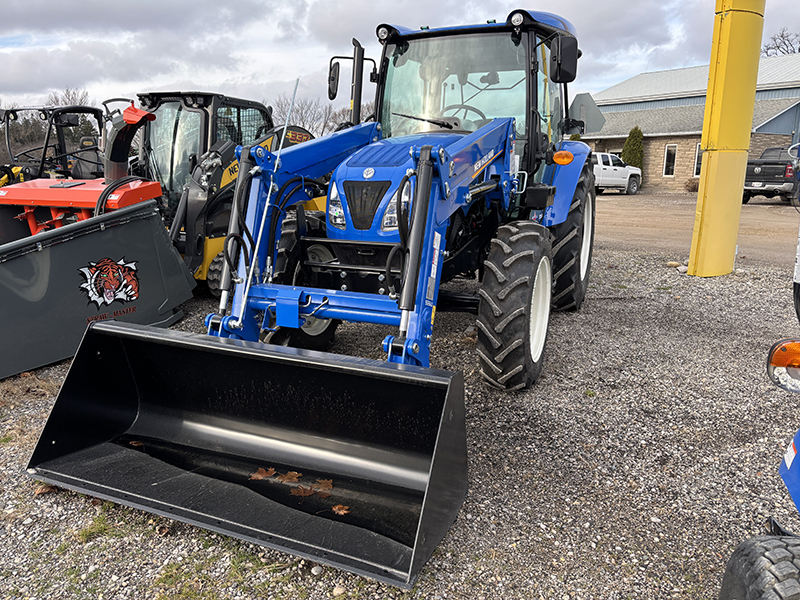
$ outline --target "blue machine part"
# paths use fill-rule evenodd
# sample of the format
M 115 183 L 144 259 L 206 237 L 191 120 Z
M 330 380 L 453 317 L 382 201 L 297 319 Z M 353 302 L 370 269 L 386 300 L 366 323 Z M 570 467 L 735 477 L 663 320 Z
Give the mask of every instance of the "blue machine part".
M 556 187 L 554 203 L 546 209 L 542 224 L 549 227 L 561 223 L 566 220 L 576 186 L 589 154 L 591 150 L 589 146 L 583 142 L 577 141 L 562 141 L 558 149 L 571 152 L 575 158 L 569 165 L 560 165 L 554 164 L 546 166 L 543 178 L 544 182 Z
M 450 217 L 459 207 L 470 205 L 469 185 L 496 177 L 499 187 L 485 199 L 499 198 L 507 209 L 518 182 L 511 172 L 514 126 L 514 119 L 496 119 L 470 135 L 430 134 L 382 140 L 376 124 L 361 125 L 284 151 L 280 158 L 257 147 L 251 151 L 260 170 L 253 178 L 245 220 L 253 226 L 252 235 L 258 240 L 265 237 L 272 219 L 283 219 L 274 205 L 279 199 L 272 197 L 267 209 L 268 190 L 280 188 L 294 177 L 320 177 L 349 156 L 335 171 L 331 186 L 347 181 L 377 180 L 390 182 L 369 230 L 356 230 L 350 221 L 344 231 L 328 226 L 328 238 L 398 242 L 398 231 L 381 231 L 381 220 L 387 205 L 397 190 L 401 174 L 412 168 L 419 169 L 421 147 L 413 143 L 426 141 L 431 149 L 432 172 L 426 222 L 413 310 L 408 310 L 405 320 L 396 300 L 385 296 L 347 291 L 289 287 L 266 281 L 268 250 L 265 242 L 258 246 L 256 274 L 247 289 L 246 282 L 237 284 L 234 295 L 232 315 L 220 318 L 220 327 L 211 335 L 258 341 L 264 320 L 259 314 L 273 314 L 278 325 L 297 327 L 307 316 L 386 324 L 407 327 L 402 349 L 393 348 L 393 339 L 387 338 L 385 345 L 391 362 L 429 366 L 429 351 L 446 243 L 445 236 Z M 308 198 L 302 194 L 297 194 L 284 208 Z M 239 265 L 239 273 L 247 272 L 243 256 Z M 420 197 L 416 190 L 411 209 Z M 342 202 L 349 200 L 341 192 Z
M 779 472 L 797 508 L 800 509 L 800 460 L 797 456 L 798 448 L 800 448 L 800 431 L 798 431 L 788 446 L 783 459 L 780 465 Z
M 473 30 L 485 30 L 493 28 L 501 28 L 507 24 L 504 22 L 491 23 L 476 25 L 456 26 L 436 28 L 413 29 L 402 26 L 391 25 L 398 33 L 404 37 L 410 36 L 433 35 L 440 35 L 443 33 L 451 32 L 455 33 Z M 525 10 L 521 11 L 516 10 L 512 12 L 521 12 L 526 13 L 531 20 L 553 28 L 567 32 L 574 36 L 577 35 L 575 27 L 568 21 L 562 17 L 548 12 L 530 11 Z

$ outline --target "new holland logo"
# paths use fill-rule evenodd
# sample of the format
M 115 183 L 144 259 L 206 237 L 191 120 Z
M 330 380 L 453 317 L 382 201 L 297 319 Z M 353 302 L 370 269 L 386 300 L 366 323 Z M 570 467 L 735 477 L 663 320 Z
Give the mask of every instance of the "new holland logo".
M 80 286 L 90 302 L 95 302 L 98 308 L 104 305 L 109 305 L 116 300 L 123 303 L 137 300 L 139 291 L 139 282 L 136 270 L 136 261 L 126 263 L 124 257 L 117 262 L 109 258 L 103 258 L 95 263 L 91 263 L 87 266 L 79 269 L 85 280 Z
M 365 179 L 369 179 L 373 177 L 375 172 L 374 168 L 369 167 L 364 170 L 363 174 L 363 178 Z
M 474 164 L 473 169 L 473 174 L 477 174 L 483 167 L 491 161 L 495 154 L 495 150 L 493 149 L 486 155 L 480 159 Z

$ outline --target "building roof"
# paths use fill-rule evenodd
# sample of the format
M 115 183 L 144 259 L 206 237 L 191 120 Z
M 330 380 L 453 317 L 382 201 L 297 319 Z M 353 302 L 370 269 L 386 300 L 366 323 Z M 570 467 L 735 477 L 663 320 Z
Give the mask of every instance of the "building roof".
M 696 105 L 603 113 L 606 121 L 600 132 L 583 135 L 583 139 L 595 139 L 627 137 L 632 127 L 639 126 L 646 137 L 663 136 L 693 135 L 702 133 L 705 105 Z M 781 99 L 756 100 L 752 127 L 753 131 L 787 110 L 800 103 L 800 98 L 781 98 Z
M 699 66 L 653 72 L 642 73 L 593 95 L 598 106 L 685 97 L 704 96 L 707 89 L 709 73 L 709 65 Z M 757 90 L 761 90 L 800 87 L 800 54 L 760 57 L 757 85 Z

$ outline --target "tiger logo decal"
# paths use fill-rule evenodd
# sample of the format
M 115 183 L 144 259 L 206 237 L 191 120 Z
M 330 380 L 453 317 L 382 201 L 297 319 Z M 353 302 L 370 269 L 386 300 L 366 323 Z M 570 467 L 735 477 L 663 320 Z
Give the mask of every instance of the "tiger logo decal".
M 78 270 L 86 279 L 80 286 L 87 296 L 88 300 L 97 304 L 98 308 L 119 301 L 123 303 L 134 301 L 138 298 L 139 290 L 139 283 L 136 265 L 136 261 L 126 262 L 124 257 L 117 261 L 107 258 L 103 258 Z

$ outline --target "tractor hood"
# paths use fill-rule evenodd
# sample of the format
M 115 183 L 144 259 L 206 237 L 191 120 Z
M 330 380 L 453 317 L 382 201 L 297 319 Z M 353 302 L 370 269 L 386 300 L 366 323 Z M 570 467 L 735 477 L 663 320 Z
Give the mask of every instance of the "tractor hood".
M 328 203 L 328 221 L 327 234 L 329 238 L 373 241 L 396 242 L 398 238 L 397 229 L 381 230 L 381 224 L 390 201 L 397 191 L 402 178 L 414 165 L 410 153 L 411 148 L 427 145 L 446 147 L 464 137 L 465 133 L 436 133 L 427 132 L 380 140 L 361 149 L 341 164 L 334 173 L 333 181 L 345 215 L 346 224 L 344 230 L 333 226 L 330 217 L 331 199 Z

